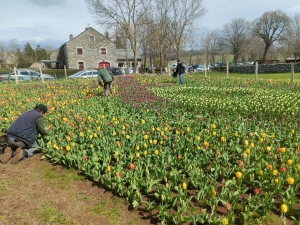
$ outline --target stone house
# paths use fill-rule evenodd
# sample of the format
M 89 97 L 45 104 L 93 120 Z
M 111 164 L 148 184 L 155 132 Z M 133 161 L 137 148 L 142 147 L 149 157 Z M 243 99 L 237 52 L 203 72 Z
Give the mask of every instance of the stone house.
M 133 51 L 130 49 L 116 49 L 116 44 L 108 39 L 93 28 L 89 27 L 77 36 L 70 35 L 70 40 L 62 45 L 61 47 L 50 53 L 50 58 L 51 68 L 56 68 L 60 69 L 64 68 L 65 65 L 67 69 L 84 69 L 101 68 L 105 67 L 106 68 L 110 66 L 115 67 L 132 67 L 134 63 Z M 139 67 L 142 58 L 138 55 L 138 63 L 137 67 Z

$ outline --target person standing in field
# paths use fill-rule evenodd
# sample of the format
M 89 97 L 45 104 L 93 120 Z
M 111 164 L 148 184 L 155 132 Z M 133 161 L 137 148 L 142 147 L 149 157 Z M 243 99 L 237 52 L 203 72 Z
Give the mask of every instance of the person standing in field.
M 176 74 L 179 74 L 179 84 L 183 84 L 183 77 L 185 72 L 185 68 L 180 61 L 181 60 L 177 60 L 177 64 L 176 71 L 175 70 Z
M 100 86 L 104 87 L 104 92 L 106 96 L 108 96 L 108 92 L 109 90 L 112 96 L 113 94 L 112 83 L 114 80 L 114 75 L 109 71 L 105 69 L 101 69 L 101 67 L 98 72 L 98 82 Z M 103 80 L 103 85 L 102 83 Z
M 25 158 L 31 157 L 35 152 L 39 150 L 39 146 L 36 141 L 38 133 L 45 135 L 49 135 L 49 129 L 51 128 L 46 129 L 44 125 L 44 121 L 43 119 L 48 110 L 47 106 L 43 104 L 37 104 L 34 109 L 27 111 L 20 115 L 12 125 L 8 128 L 7 135 L 7 141 L 8 147 L 4 148 L 4 153 L 0 157 L 0 161 L 3 163 L 7 163 L 11 159 L 11 164 L 17 164 L 21 160 Z

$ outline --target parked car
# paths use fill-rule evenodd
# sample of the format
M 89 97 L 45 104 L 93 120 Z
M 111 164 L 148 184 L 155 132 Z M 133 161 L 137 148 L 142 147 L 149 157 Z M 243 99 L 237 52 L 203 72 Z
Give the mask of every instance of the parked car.
M 176 63 L 174 63 L 170 65 L 169 64 L 169 69 L 173 69 L 172 70 L 176 69 L 177 65 L 177 61 Z
M 41 80 L 41 74 L 33 70 L 24 68 L 26 69 L 16 69 L 16 75 L 14 70 L 11 70 L 10 80 L 13 81 L 15 81 L 17 76 L 18 81 L 28 81 Z M 1 74 L 0 77 L 0 82 L 7 82 L 9 78 L 9 74 Z M 54 78 L 52 75 L 46 74 L 42 74 L 45 81 L 46 80 L 54 80 Z
M 133 68 L 125 68 L 125 74 L 133 74 L 133 70 L 134 72 Z
M 205 70 L 204 66 L 200 65 L 197 67 L 197 71 L 200 72 L 206 71 Z
M 76 73 L 69 76 L 67 77 L 70 79 L 76 79 L 91 78 L 97 78 L 98 74 L 98 70 L 82 70 L 80 71 L 79 71 Z
M 188 67 L 188 72 L 196 72 L 199 65 L 200 64 L 195 64 Z
M 124 72 L 120 69 L 122 68 L 112 68 L 110 71 L 115 75 L 122 75 L 123 73 Z

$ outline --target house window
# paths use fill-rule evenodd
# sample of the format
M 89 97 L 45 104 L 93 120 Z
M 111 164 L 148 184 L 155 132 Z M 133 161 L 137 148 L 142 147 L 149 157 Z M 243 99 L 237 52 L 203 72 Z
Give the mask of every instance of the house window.
M 78 62 L 78 68 L 80 69 L 84 69 L 84 63 L 82 62 Z
M 94 36 L 89 36 L 89 40 L 93 42 L 94 42 Z
M 81 48 L 77 48 L 77 55 L 82 55 L 83 53 L 83 49 Z
M 106 48 L 101 48 L 101 55 L 106 55 Z

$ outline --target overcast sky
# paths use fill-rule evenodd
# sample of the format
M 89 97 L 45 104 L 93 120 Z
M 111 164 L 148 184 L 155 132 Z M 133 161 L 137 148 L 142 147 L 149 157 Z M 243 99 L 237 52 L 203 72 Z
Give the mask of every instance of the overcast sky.
M 58 47 L 69 40 L 69 35 L 73 34 L 74 37 L 84 31 L 85 27 L 92 27 L 101 32 L 102 28 L 95 24 L 92 17 L 88 11 L 84 0 L 0 0 L 0 42 L 7 43 L 14 38 L 21 44 L 29 42 L 33 45 L 39 44 L 43 47 L 48 46 Z M 222 29 L 223 25 L 235 18 L 242 18 L 251 21 L 261 16 L 264 12 L 279 9 L 286 13 L 288 16 L 293 17 L 296 13 L 300 13 L 300 0 L 204 0 L 204 5 L 207 10 L 206 14 L 197 25 L 198 31 L 205 30 Z

